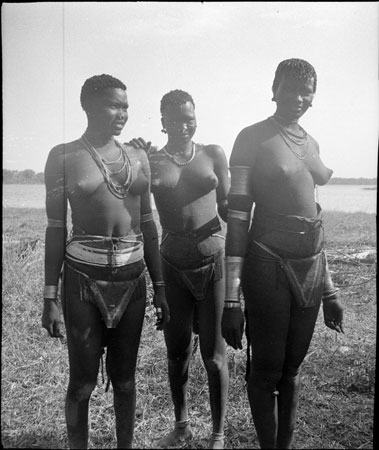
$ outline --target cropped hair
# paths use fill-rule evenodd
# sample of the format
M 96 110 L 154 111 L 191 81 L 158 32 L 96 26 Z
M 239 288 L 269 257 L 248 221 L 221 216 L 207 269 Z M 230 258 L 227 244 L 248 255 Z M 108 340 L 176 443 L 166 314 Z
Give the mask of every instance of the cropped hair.
M 187 103 L 185 102 L 190 102 L 195 108 L 195 104 L 193 99 L 191 95 L 184 91 L 178 89 L 169 92 L 162 97 L 160 106 L 160 110 L 162 114 L 163 114 L 166 109 L 171 105 L 181 105 Z
M 300 59 L 292 58 L 280 62 L 276 70 L 272 88 L 273 92 L 275 93 L 281 79 L 283 75 L 290 75 L 301 80 L 305 81 L 310 78 L 314 77 L 314 92 L 316 92 L 317 82 L 317 76 L 316 72 L 314 68 L 311 64 L 304 60 Z
M 91 100 L 96 97 L 101 96 L 105 89 L 110 88 L 119 88 L 125 90 L 127 89 L 124 83 L 110 75 L 103 74 L 93 76 L 85 81 L 83 85 L 81 90 L 80 101 L 83 110 L 87 110 Z

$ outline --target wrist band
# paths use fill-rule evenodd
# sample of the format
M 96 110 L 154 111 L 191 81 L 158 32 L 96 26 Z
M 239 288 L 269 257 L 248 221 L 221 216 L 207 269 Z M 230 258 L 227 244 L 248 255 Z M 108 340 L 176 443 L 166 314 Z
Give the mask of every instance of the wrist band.
M 229 209 L 228 212 L 228 219 L 238 219 L 242 221 L 250 221 L 251 216 L 251 212 L 249 210 L 248 212 L 244 211 L 233 210 Z
M 334 288 L 326 291 L 324 291 L 322 298 L 323 301 L 328 300 L 332 300 L 337 298 L 337 294 L 339 290 L 338 288 Z
M 153 221 L 154 219 L 153 220 L 153 215 L 152 213 L 149 213 L 141 215 L 140 222 L 140 223 L 144 223 L 149 221 Z
M 53 299 L 57 299 L 58 290 L 58 286 L 49 285 L 45 285 L 43 292 L 43 298 Z
M 165 282 L 163 281 L 156 281 L 154 282 L 153 280 L 152 285 L 153 283 L 153 287 L 165 286 Z
M 228 309 L 237 308 L 241 306 L 241 303 L 238 301 L 225 301 L 224 306 L 224 308 Z

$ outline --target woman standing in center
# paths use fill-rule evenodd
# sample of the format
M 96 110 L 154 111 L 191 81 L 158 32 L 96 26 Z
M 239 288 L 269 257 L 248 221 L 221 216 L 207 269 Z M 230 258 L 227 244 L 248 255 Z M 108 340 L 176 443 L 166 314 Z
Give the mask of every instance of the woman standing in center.
M 198 330 L 201 354 L 207 371 L 209 385 L 213 430 L 208 448 L 224 448 L 224 421 L 229 379 L 226 358 L 226 345 L 221 333 L 221 319 L 225 294 L 224 271 L 224 237 L 220 235 L 221 225 L 216 210 L 216 205 L 220 217 L 226 222 L 227 205 L 226 200 L 229 186 L 227 161 L 223 150 L 220 146 L 199 144 L 192 141 L 197 126 L 194 101 L 187 92 L 175 90 L 164 95 L 161 101 L 161 108 L 163 131 L 168 137 L 167 144 L 159 151 L 154 152 L 145 147 L 149 155 L 152 177 L 152 191 L 162 227 L 161 253 L 163 274 L 166 285 L 166 296 L 170 311 L 170 321 L 164 330 L 168 356 L 169 379 L 176 421 L 174 430 L 155 444 L 162 447 L 174 446 L 192 437 L 187 404 L 187 390 L 189 365 L 192 349 L 192 338 L 193 324 Z M 140 146 L 146 143 L 140 139 Z

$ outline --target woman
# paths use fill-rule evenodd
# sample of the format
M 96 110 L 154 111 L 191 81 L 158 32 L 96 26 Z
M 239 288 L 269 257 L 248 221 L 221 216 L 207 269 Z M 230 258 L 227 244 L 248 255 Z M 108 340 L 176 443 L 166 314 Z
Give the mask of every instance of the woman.
M 60 314 L 57 303 L 58 282 L 63 264 L 62 302 L 67 338 L 70 368 L 70 376 L 66 400 L 66 421 L 70 448 L 88 448 L 88 402 L 97 380 L 100 359 L 105 345 L 107 348 L 107 371 L 114 390 L 114 402 L 118 448 L 131 448 L 133 436 L 136 398 L 135 383 L 136 361 L 146 302 L 145 261 L 154 285 L 154 302 L 158 317 L 157 328 L 162 329 L 170 319 L 166 302 L 157 242 L 157 232 L 150 204 L 150 176 L 148 160 L 144 151 L 123 146 L 113 138 L 120 134 L 128 118 L 128 102 L 125 85 L 116 78 L 104 74 L 87 79 L 81 90 L 81 104 L 87 116 L 88 127 L 80 139 L 55 147 L 50 151 L 45 168 L 47 227 L 46 233 L 44 306 L 42 324 L 53 338 L 61 336 Z M 66 220 L 67 200 L 70 204 L 72 217 L 72 237 L 67 241 Z
M 274 115 L 241 131 L 236 139 L 230 160 L 231 181 L 226 248 L 226 296 L 222 324 L 222 332 L 228 344 L 235 348 L 242 348 L 243 315 L 240 307 L 239 290 L 241 277 L 245 306 L 247 335 L 252 354 L 248 384 L 248 395 L 254 422 L 261 448 L 290 448 L 295 423 L 300 384 L 300 368 L 309 347 L 322 299 L 326 326 L 342 333 L 343 311 L 328 271 L 324 249 L 323 223 L 321 209 L 315 201 L 314 186 L 326 184 L 333 173 L 320 160 L 318 143 L 297 123 L 312 104 L 317 82 L 315 69 L 304 60 L 290 59 L 279 63 L 273 85 L 273 101 L 277 103 Z M 253 224 L 250 228 L 251 211 L 254 204 Z
M 167 349 L 169 378 L 176 422 L 173 432 L 158 441 L 157 445 L 164 448 L 176 445 L 193 436 L 188 415 L 187 394 L 189 363 L 192 351 L 192 338 L 193 324 L 199 335 L 200 349 L 208 377 L 213 428 L 208 448 L 224 448 L 224 420 L 228 386 L 228 374 L 225 343 L 221 335 L 221 320 L 225 291 L 223 270 L 224 260 L 224 237 L 220 235 L 221 227 L 216 211 L 216 205 L 221 218 L 226 221 L 228 182 L 227 161 L 222 148 L 217 145 L 203 145 L 192 141 L 197 126 L 194 101 L 187 92 L 175 90 L 164 95 L 161 101 L 161 108 L 163 131 L 168 137 L 167 144 L 159 151 L 152 151 L 143 139 L 134 140 L 134 145 L 147 148 L 152 174 L 152 191 L 162 227 L 162 238 L 160 250 L 167 297 L 171 319 L 164 332 Z

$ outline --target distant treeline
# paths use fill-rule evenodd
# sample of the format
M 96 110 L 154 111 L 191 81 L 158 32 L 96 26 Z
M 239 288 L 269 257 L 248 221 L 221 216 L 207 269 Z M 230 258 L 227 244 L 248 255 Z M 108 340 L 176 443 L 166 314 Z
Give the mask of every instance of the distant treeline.
M 44 173 L 35 173 L 32 169 L 27 169 L 22 171 L 3 169 L 3 184 L 44 184 Z
M 332 177 L 328 183 L 329 184 L 336 184 L 361 185 L 377 185 L 377 178 L 344 178 Z
M 3 184 L 44 184 L 44 173 L 35 173 L 32 169 L 27 169 L 22 171 L 3 169 Z M 343 178 L 333 177 L 328 184 L 368 185 L 377 185 L 377 178 Z

